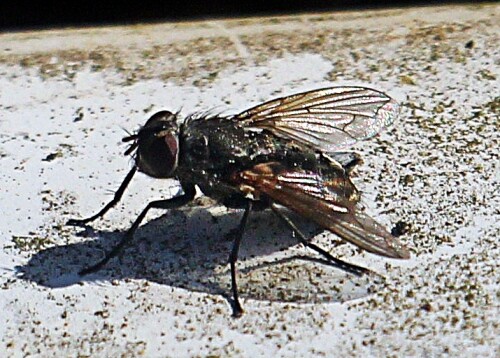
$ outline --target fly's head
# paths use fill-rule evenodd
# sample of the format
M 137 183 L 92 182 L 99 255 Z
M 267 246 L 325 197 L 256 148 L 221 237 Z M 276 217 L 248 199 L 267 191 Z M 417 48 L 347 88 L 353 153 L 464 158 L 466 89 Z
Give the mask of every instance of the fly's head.
M 177 167 L 179 151 L 179 127 L 177 123 L 177 115 L 168 111 L 161 111 L 154 114 L 136 134 L 127 137 L 123 139 L 124 142 L 133 141 L 133 142 L 125 154 L 130 154 L 135 150 L 134 160 L 138 170 L 154 178 L 168 178 L 173 176 Z

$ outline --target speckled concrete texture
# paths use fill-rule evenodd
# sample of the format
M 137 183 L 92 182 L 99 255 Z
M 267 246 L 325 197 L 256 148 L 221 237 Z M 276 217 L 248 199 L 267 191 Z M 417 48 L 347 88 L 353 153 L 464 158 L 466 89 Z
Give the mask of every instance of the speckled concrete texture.
M 499 216 L 500 6 L 492 4 L 417 8 L 101 28 L 68 29 L 0 34 L 0 355 L 12 357 L 81 356 L 104 357 L 264 356 L 391 357 L 425 356 L 498 357 L 500 353 Z M 412 259 L 403 262 L 370 255 L 305 222 L 299 223 L 315 242 L 342 259 L 373 269 L 379 276 L 356 278 L 310 259 L 316 254 L 296 245 L 291 233 L 266 211 L 252 215 L 238 265 L 245 316 L 234 320 L 226 297 L 230 283 L 227 259 L 231 245 L 231 230 L 237 226 L 242 212 L 217 206 L 202 196 L 185 208 L 170 212 L 152 211 L 138 231 L 134 245 L 100 272 L 81 279 L 75 274 L 112 247 L 149 200 L 172 197 L 180 190 L 175 180 L 154 180 L 141 175 L 134 180 L 122 201 L 108 216 L 82 229 L 64 225 L 68 218 L 91 215 L 109 200 L 132 164 L 120 139 L 137 128 L 155 111 L 162 109 L 179 110 L 181 117 L 205 110 L 232 114 L 271 98 L 320 87 L 348 84 L 374 87 L 398 99 L 403 109 L 396 123 L 374 139 L 355 145 L 365 163 L 355 170 L 354 181 L 361 190 L 367 212 L 389 228 L 402 221 L 411 229 L 400 238 L 411 249 Z

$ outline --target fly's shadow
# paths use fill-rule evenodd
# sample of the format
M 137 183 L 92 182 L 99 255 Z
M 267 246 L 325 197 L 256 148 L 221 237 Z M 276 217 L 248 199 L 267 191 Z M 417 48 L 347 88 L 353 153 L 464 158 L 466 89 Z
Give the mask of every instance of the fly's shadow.
M 131 245 L 125 249 L 121 258 L 114 258 L 98 272 L 81 278 L 76 272 L 100 260 L 123 236 L 125 232 L 95 231 L 88 225 L 77 234 L 88 238 L 80 243 L 58 246 L 43 250 L 35 254 L 26 265 L 17 267 L 20 277 L 44 286 L 53 288 L 69 286 L 84 281 L 108 281 L 127 278 L 148 280 L 161 284 L 194 291 L 229 296 L 231 283 L 228 259 L 232 244 L 232 233 L 238 225 L 242 211 L 214 212 L 205 207 L 192 207 L 187 209 L 172 210 L 158 218 L 150 221 L 139 228 Z M 270 210 L 252 213 L 241 247 L 237 265 L 239 290 L 242 297 L 269 301 L 313 303 L 322 302 L 341 302 L 365 296 L 374 277 L 356 277 L 331 266 L 308 249 L 299 246 L 291 231 L 274 216 Z M 322 231 L 315 226 L 297 217 L 296 221 L 301 231 L 312 237 Z

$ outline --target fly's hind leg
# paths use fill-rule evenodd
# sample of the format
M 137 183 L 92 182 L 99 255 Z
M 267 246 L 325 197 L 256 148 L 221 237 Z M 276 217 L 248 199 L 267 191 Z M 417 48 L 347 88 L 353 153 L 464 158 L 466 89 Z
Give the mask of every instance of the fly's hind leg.
M 324 257 L 334 266 L 345 271 L 358 276 L 362 276 L 363 274 L 372 273 L 370 270 L 350 263 L 345 262 L 332 256 L 332 255 L 323 249 L 316 245 L 308 241 L 304 234 L 300 231 L 290 218 L 283 213 L 277 205 L 273 203 L 271 206 L 271 208 L 276 215 L 288 226 L 297 233 L 299 241 L 305 246 L 315 251 L 320 254 Z

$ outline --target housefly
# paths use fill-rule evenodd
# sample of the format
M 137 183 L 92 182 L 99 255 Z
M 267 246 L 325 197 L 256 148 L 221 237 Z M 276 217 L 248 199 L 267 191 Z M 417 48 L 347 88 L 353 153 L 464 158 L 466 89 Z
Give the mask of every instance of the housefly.
M 171 209 L 181 207 L 194 199 L 197 185 L 203 193 L 229 208 L 245 209 L 237 230 L 229 257 L 234 316 L 240 316 L 243 312 L 239 299 L 236 275 L 236 263 L 239 249 L 250 212 L 269 208 L 296 234 L 300 243 L 322 255 L 332 265 L 356 275 L 362 275 L 370 270 L 339 260 L 318 246 L 308 241 L 289 216 L 290 210 L 312 221 L 343 239 L 369 252 L 391 258 L 406 259 L 410 256 L 408 250 L 392 235 L 373 219 L 363 212 L 359 204 L 360 194 L 350 179 L 350 171 L 361 160 L 358 154 L 344 151 L 359 141 L 372 137 L 393 122 L 400 110 L 397 102 L 382 92 L 368 88 L 352 86 L 323 88 L 275 99 L 256 106 L 235 115 L 225 116 L 192 115 L 180 122 L 178 113 L 161 111 L 153 115 L 135 134 L 125 137 L 122 141 L 132 143 L 125 154 L 132 155 L 135 163 L 110 202 L 95 215 L 85 219 L 72 219 L 68 223 L 74 225 L 86 224 L 102 216 L 120 200 L 127 186 L 137 171 L 154 178 L 175 178 L 180 182 L 183 194 L 169 199 L 152 201 L 145 207 L 121 240 L 102 260 L 80 272 L 85 275 L 99 270 L 112 258 L 118 255 L 131 241 L 136 230 L 150 209 Z

